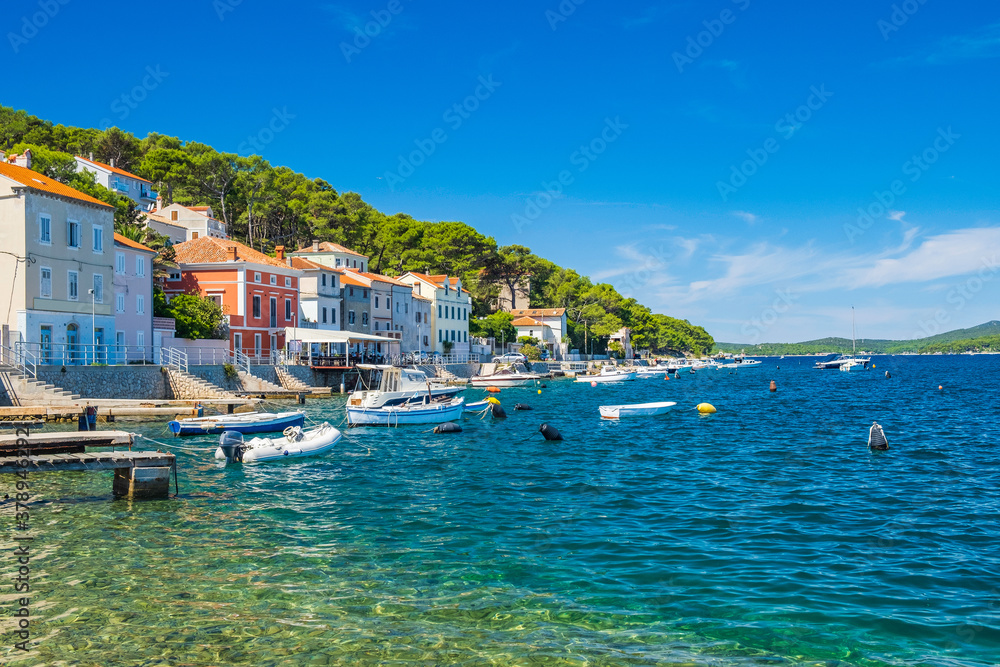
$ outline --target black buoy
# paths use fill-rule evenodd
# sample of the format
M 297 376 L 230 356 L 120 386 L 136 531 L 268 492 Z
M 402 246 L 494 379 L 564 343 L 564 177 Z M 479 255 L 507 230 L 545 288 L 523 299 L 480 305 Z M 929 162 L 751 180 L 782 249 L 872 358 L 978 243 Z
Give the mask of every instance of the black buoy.
M 453 422 L 446 422 L 437 426 L 433 429 L 433 433 L 438 434 L 455 433 L 459 433 L 463 431 L 461 426 Z
M 885 376 L 887 379 L 891 378 L 891 374 L 887 371 L 885 372 Z
M 874 422 L 870 428 L 868 445 L 871 450 L 884 451 L 889 449 L 887 439 L 882 428 L 877 422 Z
M 498 403 L 491 403 L 490 408 L 492 416 L 497 419 L 505 419 L 507 416 L 505 411 L 502 406 Z
M 562 441 L 563 437 L 557 429 L 547 423 L 540 424 L 539 431 L 547 441 Z
M 514 410 L 517 411 L 523 411 L 521 410 L 527 411 L 534 410 L 531 406 L 523 404 L 518 403 L 514 405 Z

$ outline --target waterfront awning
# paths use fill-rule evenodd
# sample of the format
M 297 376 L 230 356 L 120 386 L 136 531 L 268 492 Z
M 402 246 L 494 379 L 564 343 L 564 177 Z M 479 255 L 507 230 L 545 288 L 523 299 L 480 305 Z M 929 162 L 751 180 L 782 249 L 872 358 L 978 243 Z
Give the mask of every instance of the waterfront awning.
M 287 327 L 285 330 L 286 340 L 296 340 L 306 343 L 353 343 L 366 342 L 389 343 L 400 343 L 396 339 L 352 332 Z

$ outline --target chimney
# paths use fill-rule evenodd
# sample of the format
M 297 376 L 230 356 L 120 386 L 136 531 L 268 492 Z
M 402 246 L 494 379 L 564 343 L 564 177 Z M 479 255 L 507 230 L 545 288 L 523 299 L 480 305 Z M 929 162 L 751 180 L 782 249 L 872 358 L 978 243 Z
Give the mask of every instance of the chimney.
M 226 260 L 229 261 L 236 262 L 238 259 L 237 251 L 237 247 L 234 245 L 226 248 Z
M 154 212 L 159 212 L 163 207 L 163 200 L 162 196 L 158 194 L 156 201 Z
M 93 151 L 90 151 L 89 154 L 89 159 L 92 163 L 94 160 L 94 155 Z
M 31 149 L 26 149 L 24 153 L 20 156 L 14 155 L 11 156 L 11 161 L 18 166 L 24 167 L 30 169 L 32 162 Z
M 275 246 L 276 259 L 280 261 L 285 261 L 285 248 L 283 245 Z
M 320 249 L 320 243 L 318 240 L 314 240 L 312 244 L 312 246 L 313 252 L 317 252 L 318 253 Z
M 114 168 L 116 167 L 114 158 L 111 158 L 109 163 L 112 168 Z

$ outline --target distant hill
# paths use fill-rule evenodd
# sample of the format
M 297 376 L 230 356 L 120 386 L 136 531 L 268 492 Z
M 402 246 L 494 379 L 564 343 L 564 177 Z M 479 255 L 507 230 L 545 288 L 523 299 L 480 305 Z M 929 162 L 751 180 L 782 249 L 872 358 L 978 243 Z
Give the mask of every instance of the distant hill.
M 920 339 L 906 340 L 862 339 L 857 341 L 857 351 L 872 354 L 891 354 L 909 352 L 952 352 L 975 351 L 996 349 L 1000 341 L 1000 321 L 992 321 L 971 328 L 955 330 Z M 749 354 L 768 355 L 818 354 L 849 353 L 852 349 L 852 340 L 838 337 L 825 338 L 797 343 L 766 343 L 760 344 L 716 343 L 716 351 L 734 353 L 744 351 Z

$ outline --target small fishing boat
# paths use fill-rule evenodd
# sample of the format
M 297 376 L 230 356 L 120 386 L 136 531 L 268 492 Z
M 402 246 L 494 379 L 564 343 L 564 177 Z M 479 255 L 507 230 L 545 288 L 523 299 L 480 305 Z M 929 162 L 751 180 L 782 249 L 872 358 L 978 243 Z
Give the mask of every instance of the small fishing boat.
M 325 422 L 317 427 L 304 431 L 298 426 L 286 428 L 283 433 L 283 437 L 275 438 L 256 437 L 246 443 L 241 432 L 227 431 L 220 436 L 219 446 L 215 453 L 215 459 L 225 460 L 229 463 L 240 462 L 262 462 L 321 455 L 331 450 L 341 440 L 342 432 Z
M 464 404 L 464 412 L 480 412 L 486 409 L 490 404 L 489 399 L 485 399 L 480 401 Z
M 499 368 L 492 372 L 486 375 L 476 375 L 469 380 L 473 387 L 487 387 L 491 386 L 502 387 L 507 387 L 528 386 L 533 385 L 543 376 L 519 369 L 517 366 L 508 366 Z
M 437 423 L 457 420 L 462 414 L 464 406 L 464 398 L 429 400 L 425 396 L 425 401 L 421 403 L 409 403 L 379 407 L 347 406 L 347 418 L 349 426 L 392 426 Z
M 638 379 L 648 379 L 663 378 L 667 373 L 667 368 L 654 366 L 655 367 L 637 367 L 636 374 Z
M 373 380 L 378 379 L 378 389 L 366 387 L 353 391 L 348 398 L 348 405 L 372 408 L 422 402 L 428 394 L 434 399 L 451 398 L 463 391 L 465 387 L 432 387 L 428 375 L 422 371 L 414 368 L 401 368 L 388 365 L 358 364 L 357 369 L 371 371 Z
M 575 382 L 592 383 L 590 382 L 605 383 L 612 383 L 630 380 L 635 380 L 637 375 L 635 371 L 630 371 L 619 369 L 614 366 L 607 365 L 602 368 L 600 374 L 580 376 L 576 378 Z
M 622 417 L 643 416 L 652 416 L 664 414 L 677 404 L 675 402 L 652 402 L 654 403 L 634 404 L 626 405 L 604 406 L 599 407 L 601 417 L 605 419 L 618 419 Z
M 239 414 L 189 418 L 171 421 L 167 425 L 171 433 L 181 436 L 220 433 L 227 431 L 233 431 L 246 434 L 253 433 L 265 433 L 280 432 L 289 427 L 301 427 L 304 423 L 304 411 L 293 411 L 278 413 L 260 413 L 256 412 Z

